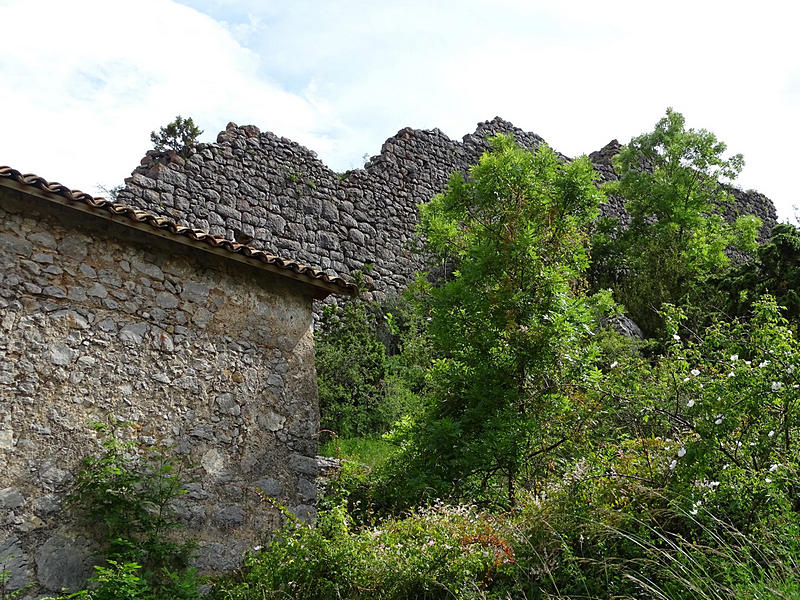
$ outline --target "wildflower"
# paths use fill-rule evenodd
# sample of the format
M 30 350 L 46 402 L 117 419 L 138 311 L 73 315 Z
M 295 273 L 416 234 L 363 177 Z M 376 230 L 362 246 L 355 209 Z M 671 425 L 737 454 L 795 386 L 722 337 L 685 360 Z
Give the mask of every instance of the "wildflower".
M 678 334 L 673 334 L 672 336 L 675 341 L 680 341 L 681 338 L 680 337 Z
M 796 368 L 794 364 L 791 364 L 787 369 L 787 373 L 789 374 L 793 374 Z
M 674 470 L 677 465 L 677 460 L 672 460 L 672 461 L 669 466 L 670 471 L 671 470 Z
M 433 539 L 430 539 L 427 544 L 429 546 L 433 546 L 435 543 Z
M 751 365 L 751 361 L 747 360 L 744 361 L 745 365 L 749 366 Z
M 772 464 L 769 469 L 769 472 L 775 472 L 778 468 L 778 464 Z
M 770 483 L 772 482 L 771 478 L 767 477 L 766 479 L 765 477 L 765 481 L 766 483 Z
M 780 382 L 773 382 L 771 388 L 773 392 L 777 392 L 780 391 L 783 386 L 784 385 Z
M 685 456 L 686 452 L 686 449 L 683 447 L 681 447 L 678 451 L 677 453 L 678 457 L 682 457 Z
M 697 369 L 693 369 L 689 372 L 694 376 L 698 376 L 700 373 L 701 372 Z
M 694 508 L 690 510 L 690 514 L 693 515 L 697 515 L 698 513 L 698 509 L 696 508 Z
M 775 431 L 774 430 L 770 430 L 768 434 L 768 437 L 771 438 L 775 435 Z
M 730 360 L 731 362 L 735 362 L 738 361 L 739 357 L 738 354 L 733 354 L 735 355 L 731 355 Z
M 693 399 L 689 399 L 687 403 L 687 407 L 691 408 L 692 407 L 695 405 L 695 400 Z
M 688 377 L 684 378 L 683 381 L 684 383 L 689 381 L 691 379 Z
M 770 361 L 769 360 L 765 360 L 760 363 L 759 364 L 759 368 L 763 368 L 769 365 L 770 363 Z
M 711 481 L 710 483 L 709 481 L 708 487 L 712 490 L 713 490 L 720 485 L 720 482 L 718 481 Z
M 724 418 L 724 416 L 722 415 L 717 415 L 715 422 L 714 421 L 715 425 L 720 425 L 722 422 Z
M 613 361 L 610 366 L 611 370 L 612 369 L 618 366 L 619 363 L 617 361 Z
M 733 372 L 729 372 L 727 376 L 729 378 L 735 377 L 735 373 Z

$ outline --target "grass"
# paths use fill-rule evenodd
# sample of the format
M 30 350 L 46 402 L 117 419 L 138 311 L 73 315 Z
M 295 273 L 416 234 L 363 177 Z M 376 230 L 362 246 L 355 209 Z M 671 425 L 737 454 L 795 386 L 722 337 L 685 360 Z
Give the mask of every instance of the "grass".
M 354 438 L 334 438 L 323 444 L 319 450 L 319 454 L 323 456 L 345 459 L 374 469 L 380 466 L 393 454 L 396 449 L 394 445 L 378 437 L 356 437 Z

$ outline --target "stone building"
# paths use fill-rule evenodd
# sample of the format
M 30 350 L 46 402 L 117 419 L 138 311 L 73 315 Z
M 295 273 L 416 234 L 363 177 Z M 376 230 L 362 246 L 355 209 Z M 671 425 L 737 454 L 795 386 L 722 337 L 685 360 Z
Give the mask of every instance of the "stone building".
M 281 521 L 281 514 L 255 492 L 256 487 L 305 519 L 314 515 L 318 412 L 312 331 L 312 302 L 332 294 L 353 294 L 354 286 L 337 277 L 145 212 L 91 196 L 0 166 L 0 569 L 8 570 L 11 591 L 33 581 L 31 593 L 77 588 L 91 572 L 92 543 L 62 504 L 80 461 L 101 448 L 89 421 L 130 421 L 140 443 L 168 445 L 189 468 L 193 481 L 176 509 L 200 544 L 197 565 L 215 571 L 236 567 L 246 549 L 257 544 Z

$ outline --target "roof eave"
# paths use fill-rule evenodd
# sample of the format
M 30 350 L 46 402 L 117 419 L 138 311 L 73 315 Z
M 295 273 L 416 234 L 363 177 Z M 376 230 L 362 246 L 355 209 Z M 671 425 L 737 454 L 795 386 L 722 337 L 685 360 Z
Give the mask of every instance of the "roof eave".
M 198 250 L 251 266 L 263 271 L 298 281 L 314 288 L 313 298 L 321 300 L 331 294 L 355 296 L 356 292 L 354 287 L 337 285 L 321 279 L 297 273 L 289 269 L 276 266 L 253 257 L 212 246 L 206 243 L 160 229 L 149 224 L 136 222 L 125 216 L 117 215 L 101 208 L 95 208 L 83 202 L 72 201 L 61 195 L 45 191 L 33 186 L 18 182 L 10 178 L 0 178 L 0 186 L 42 199 L 78 212 L 95 216 L 108 221 L 114 222 L 126 228 L 132 229 Z

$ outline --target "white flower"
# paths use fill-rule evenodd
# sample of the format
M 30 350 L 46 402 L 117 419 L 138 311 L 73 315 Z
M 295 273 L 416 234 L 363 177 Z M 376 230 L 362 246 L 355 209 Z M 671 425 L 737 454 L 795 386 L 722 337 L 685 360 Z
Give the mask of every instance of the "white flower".
M 693 369 L 689 372 L 694 376 L 698 376 L 700 373 L 701 372 L 697 369 Z
M 744 361 L 745 365 L 749 366 L 751 365 L 751 361 L 747 360 Z
M 613 361 L 610 366 L 611 370 L 612 369 L 618 366 L 619 363 L 617 361 Z
M 708 487 L 713 490 L 714 489 L 720 485 L 720 482 L 718 481 L 711 481 L 710 483 L 709 481 Z
M 681 338 L 680 337 L 678 334 L 673 334 L 672 336 L 675 341 L 680 341 Z
M 765 360 L 760 363 L 759 364 L 759 368 L 763 368 L 769 365 L 770 363 L 770 361 L 769 360 Z
M 770 430 L 768 434 L 768 437 L 771 438 L 775 435 L 775 431 L 774 430 Z
M 690 379 L 689 377 L 685 377 L 683 380 L 684 383 L 689 381 Z
M 789 374 L 793 374 L 796 368 L 794 364 L 791 364 L 787 369 L 787 373 Z
M 698 509 L 696 508 L 694 508 L 690 510 L 690 514 L 693 515 L 697 515 L 698 513 Z
M 766 479 L 765 477 L 765 481 L 766 483 L 770 483 L 772 482 L 771 478 L 767 477 Z
M 772 464 L 769 469 L 769 472 L 775 472 L 778 468 L 779 465 L 777 464 Z
M 677 460 L 672 460 L 672 461 L 669 466 L 670 471 L 671 470 L 674 470 L 677 465 Z
M 687 407 L 691 408 L 692 407 L 695 405 L 695 401 L 694 399 L 690 399 L 687 403 Z
M 733 362 L 738 361 L 739 357 L 738 354 L 733 354 L 735 355 L 731 355 L 730 360 L 731 361 Z
M 727 376 L 729 378 L 735 377 L 735 373 L 733 372 L 729 372 Z
M 717 415 L 715 422 L 715 425 L 720 425 L 722 422 L 724 418 L 724 416 L 722 415 Z
M 677 453 L 678 457 L 682 457 L 685 456 L 686 452 L 686 449 L 683 447 L 681 447 L 678 451 Z
M 771 388 L 773 392 L 777 392 L 780 391 L 783 386 L 783 383 L 779 382 L 773 382 Z

